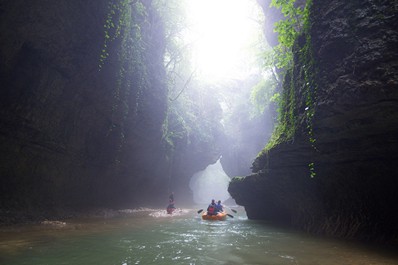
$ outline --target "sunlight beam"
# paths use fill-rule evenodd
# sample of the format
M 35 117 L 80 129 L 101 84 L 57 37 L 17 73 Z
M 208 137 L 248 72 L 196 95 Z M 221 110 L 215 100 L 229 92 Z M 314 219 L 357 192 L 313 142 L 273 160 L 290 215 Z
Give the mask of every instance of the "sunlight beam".
M 255 0 L 188 0 L 186 10 L 187 16 L 190 26 L 184 37 L 192 44 L 192 58 L 194 66 L 198 71 L 200 77 L 209 80 L 216 81 L 231 78 L 244 78 L 252 69 L 253 52 L 251 48 L 262 33 L 262 25 L 257 21 L 261 20 L 261 11 Z

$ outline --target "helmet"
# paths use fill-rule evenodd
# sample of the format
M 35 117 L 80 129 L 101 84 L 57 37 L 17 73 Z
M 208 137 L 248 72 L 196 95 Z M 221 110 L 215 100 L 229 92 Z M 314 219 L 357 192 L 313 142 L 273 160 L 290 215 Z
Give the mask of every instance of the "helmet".
M 216 200 L 212 199 L 212 203 L 216 202 L 214 201 Z
M 218 203 L 221 203 L 221 200 L 218 200 Z

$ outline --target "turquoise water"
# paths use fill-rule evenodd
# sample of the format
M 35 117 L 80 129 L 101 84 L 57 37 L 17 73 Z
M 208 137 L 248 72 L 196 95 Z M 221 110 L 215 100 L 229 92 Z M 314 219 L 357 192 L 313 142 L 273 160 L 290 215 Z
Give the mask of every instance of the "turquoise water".
M 223 222 L 202 221 L 196 210 L 184 210 L 173 216 L 166 215 L 164 210 L 149 210 L 136 212 L 124 217 L 90 219 L 69 221 L 65 224 L 27 226 L 4 228 L 0 231 L 0 264 L 15 265 L 21 264 L 38 265 L 54 264 L 83 265 L 176 264 L 267 264 L 273 265 L 286 264 L 320 265 L 353 264 L 398 264 L 398 257 L 367 248 L 332 240 L 320 239 L 303 234 L 270 226 L 264 223 L 248 220 L 244 213 L 232 214 L 236 217 Z

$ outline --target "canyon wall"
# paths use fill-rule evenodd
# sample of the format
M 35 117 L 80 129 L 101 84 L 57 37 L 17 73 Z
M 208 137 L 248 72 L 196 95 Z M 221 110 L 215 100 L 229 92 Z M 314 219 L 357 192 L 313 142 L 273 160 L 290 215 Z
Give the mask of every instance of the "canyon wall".
M 152 1 L 98 0 L 78 1 L 61 0 L 57 1 L 43 0 L 33 1 L 12 0 L 0 2 L 0 150 L 0 207 L 1 217 L 12 216 L 15 209 L 27 217 L 63 208 L 122 207 L 132 207 L 153 205 L 166 206 L 168 193 L 178 185 L 187 190 L 190 175 L 216 161 L 219 155 L 216 145 L 208 145 L 199 150 L 189 139 L 180 143 L 166 141 L 169 98 L 164 64 L 165 42 L 164 24 L 153 5 Z M 170 144 L 178 146 L 177 150 L 186 150 L 185 157 L 177 161 L 173 156 Z M 170 187 L 171 174 L 185 180 Z M 181 169 L 181 164 L 190 167 Z
M 309 30 L 297 38 L 294 50 L 294 66 L 285 77 L 283 92 L 292 95 L 289 105 L 295 118 L 294 136 L 259 154 L 253 165 L 253 174 L 244 178 L 234 178 L 228 189 L 238 204 L 244 205 L 250 219 L 264 219 L 287 224 L 312 233 L 376 241 L 398 241 L 397 223 L 398 219 L 397 193 L 398 183 L 398 62 L 397 4 L 392 1 L 348 1 L 335 0 L 327 2 L 312 0 Z

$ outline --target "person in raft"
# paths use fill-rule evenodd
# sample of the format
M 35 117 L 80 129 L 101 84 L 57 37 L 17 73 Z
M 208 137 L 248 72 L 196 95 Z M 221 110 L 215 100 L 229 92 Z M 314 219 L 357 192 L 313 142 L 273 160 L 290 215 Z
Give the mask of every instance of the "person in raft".
M 170 214 L 176 209 L 174 205 L 174 201 L 170 200 L 169 199 L 169 203 L 166 210 L 168 211 L 166 212 Z
M 171 213 L 176 209 L 174 205 L 174 193 L 172 192 L 169 196 L 169 203 L 167 207 L 167 212 L 170 213 Z
M 172 193 L 169 195 L 169 201 L 174 203 L 174 192 L 170 192 Z
M 217 214 L 216 209 L 216 204 L 214 199 L 212 199 L 211 204 L 210 203 L 207 209 L 207 215 L 215 215 Z
M 216 213 L 223 212 L 223 207 L 221 203 L 221 199 L 220 201 L 219 199 L 215 207 L 216 209 Z

